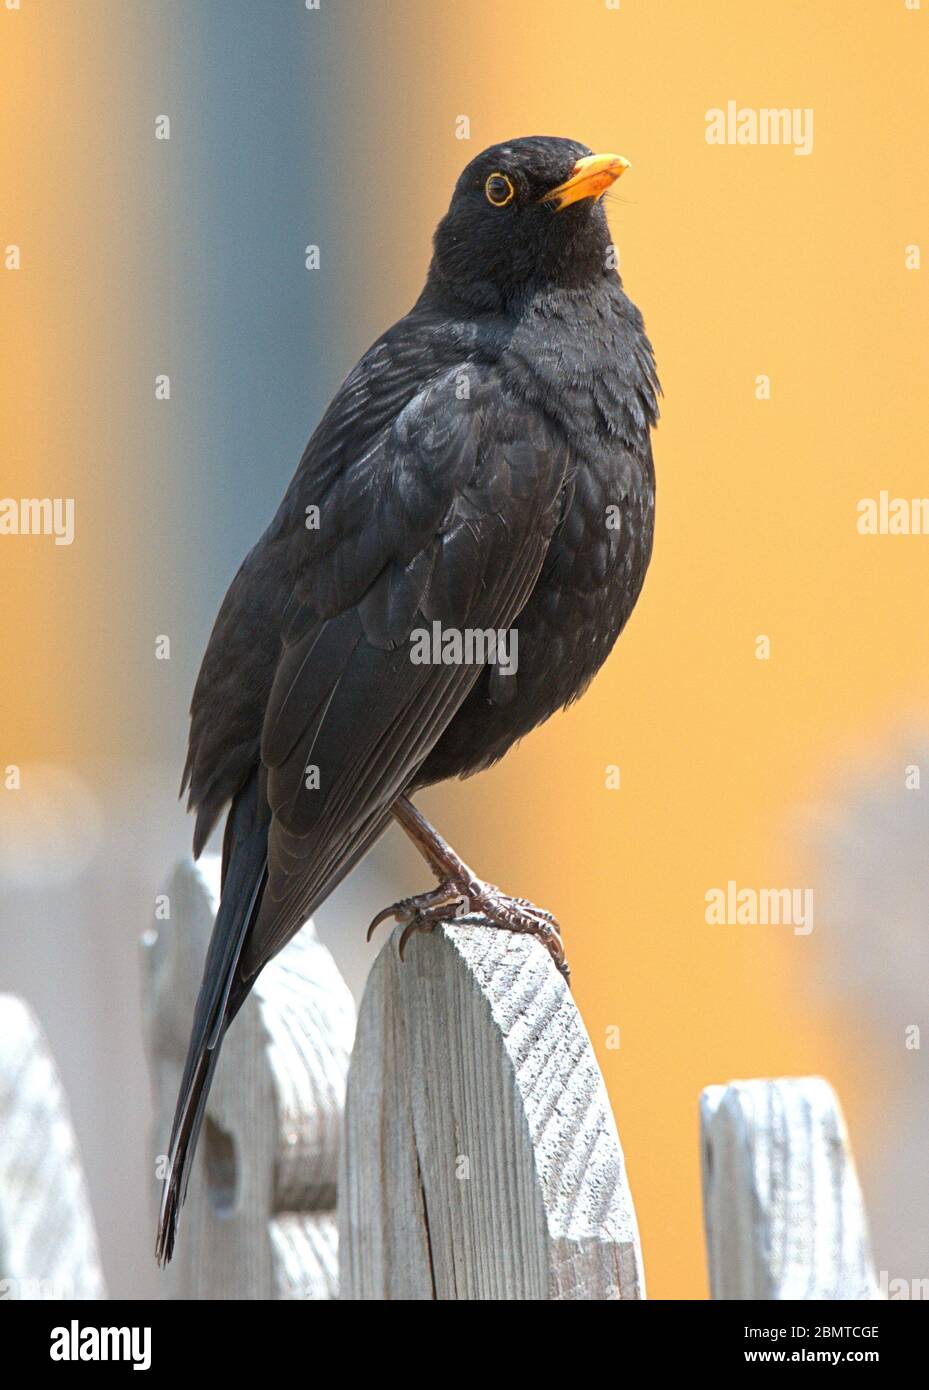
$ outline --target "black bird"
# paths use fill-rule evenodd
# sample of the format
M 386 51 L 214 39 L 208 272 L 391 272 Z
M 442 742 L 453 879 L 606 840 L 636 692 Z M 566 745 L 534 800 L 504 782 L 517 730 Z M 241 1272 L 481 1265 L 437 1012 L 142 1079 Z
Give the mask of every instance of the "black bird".
M 609 653 L 639 596 L 653 544 L 654 475 L 649 432 L 657 417 L 658 381 L 641 314 L 624 294 L 601 198 L 628 162 L 562 138 L 530 137 L 491 147 L 466 166 L 438 228 L 425 286 L 413 309 L 371 347 L 344 382 L 311 438 L 273 522 L 245 559 L 220 608 L 194 691 L 184 784 L 197 813 L 193 852 L 199 854 L 226 805 L 221 902 L 211 938 L 175 1115 L 157 1239 L 158 1259 L 170 1260 L 195 1146 L 223 1037 L 259 973 L 395 819 L 418 845 L 440 887 L 387 908 L 411 932 L 467 909 L 506 929 L 533 932 L 564 968 L 560 933 L 551 915 L 482 882 L 407 800 L 419 787 L 488 767 L 529 731 L 581 694 Z M 423 661 L 423 642 L 439 646 Z

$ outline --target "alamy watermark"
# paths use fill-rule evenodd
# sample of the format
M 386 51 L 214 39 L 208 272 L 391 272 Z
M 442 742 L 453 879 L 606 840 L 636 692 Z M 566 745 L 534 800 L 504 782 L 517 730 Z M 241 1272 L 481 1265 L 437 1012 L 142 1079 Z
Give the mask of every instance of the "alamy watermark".
M 929 535 L 929 498 L 911 498 L 891 497 L 887 490 L 881 490 L 876 498 L 861 498 L 857 504 L 857 532 L 862 535 Z
M 71 545 L 74 538 L 74 498 L 1 498 L 0 503 L 0 536 L 52 536 L 56 545 Z
M 503 676 L 515 676 L 518 666 L 518 634 L 515 629 L 445 628 L 436 620 L 427 628 L 415 628 L 410 635 L 410 660 L 417 665 L 472 665 L 495 666 Z
M 133 1370 L 148 1370 L 151 1366 L 151 1328 L 135 1326 L 81 1326 L 79 1319 L 71 1319 L 69 1324 L 53 1327 L 50 1336 L 50 1359 L 54 1361 L 124 1361 L 132 1363 Z
M 792 927 L 794 935 L 802 936 L 809 935 L 813 929 L 813 890 L 809 888 L 740 888 L 734 880 L 729 880 L 724 888 L 710 888 L 705 895 L 705 922 L 710 925 L 776 925 Z
M 878 1286 L 881 1296 L 885 1299 L 893 1301 L 902 1300 L 915 1300 L 924 1301 L 929 1299 L 929 1278 L 916 1278 L 912 1279 L 891 1277 L 888 1270 L 880 1270 L 878 1277 Z
M 812 108 L 769 108 L 739 107 L 735 100 L 729 100 L 724 108 L 710 108 L 705 113 L 705 139 L 707 144 L 718 145 L 784 146 L 792 147 L 794 155 L 809 156 L 813 149 L 814 112 Z

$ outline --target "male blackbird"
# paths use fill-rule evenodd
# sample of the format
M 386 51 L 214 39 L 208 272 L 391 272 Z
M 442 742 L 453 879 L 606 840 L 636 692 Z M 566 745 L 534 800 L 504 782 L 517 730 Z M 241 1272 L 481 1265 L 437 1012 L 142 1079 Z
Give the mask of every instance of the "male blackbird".
M 221 902 L 211 938 L 175 1115 L 157 1239 L 158 1259 L 170 1259 L 190 1166 L 223 1036 L 258 975 L 395 818 L 416 843 L 440 886 L 385 910 L 412 931 L 470 909 L 494 925 L 538 935 L 564 968 L 558 923 L 548 914 L 479 880 L 407 800 L 416 788 L 488 767 L 523 735 L 581 694 L 608 655 L 640 593 L 653 542 L 654 475 L 649 433 L 657 418 L 658 381 L 641 314 L 624 294 L 600 197 L 628 164 L 563 138 L 530 137 L 489 148 L 466 166 L 437 232 L 425 287 L 413 309 L 374 344 L 344 382 L 312 437 L 273 522 L 245 559 L 220 609 L 196 684 L 184 781 L 197 812 L 193 851 L 198 855 L 226 805 Z

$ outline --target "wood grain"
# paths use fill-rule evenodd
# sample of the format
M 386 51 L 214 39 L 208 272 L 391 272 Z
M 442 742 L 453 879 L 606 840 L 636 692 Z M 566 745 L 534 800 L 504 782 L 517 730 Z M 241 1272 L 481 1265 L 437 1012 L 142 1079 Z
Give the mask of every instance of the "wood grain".
M 53 1057 L 39 1025 L 28 1006 L 16 996 L 0 995 L 0 1299 L 100 1299 L 106 1297 L 93 1219 L 67 1102 Z
M 829 1084 L 819 1077 L 740 1081 L 705 1089 L 701 1098 L 703 1201 L 712 1298 L 741 1300 L 822 1299 L 858 1300 L 878 1297 L 861 1192 L 839 1103 Z
M 644 1297 L 644 1279 L 637 1227 L 620 1143 L 597 1061 L 572 997 L 543 948 L 531 939 L 469 923 L 413 937 L 401 964 L 394 933 L 373 968 L 362 1003 L 347 1093 L 339 1191 L 341 1297 L 351 1299 L 611 1299 Z
M 341 1110 L 354 1029 L 354 1005 L 331 957 L 309 923 L 264 970 L 226 1037 L 211 1095 L 173 1262 L 165 1273 L 165 1297 L 228 1299 L 330 1299 L 337 1290 L 337 1245 L 335 1201 Z M 148 1049 L 156 1099 L 155 1155 L 164 1155 L 205 951 L 218 900 L 218 860 L 178 864 L 166 889 L 171 918 L 155 922 L 143 941 L 144 989 Z

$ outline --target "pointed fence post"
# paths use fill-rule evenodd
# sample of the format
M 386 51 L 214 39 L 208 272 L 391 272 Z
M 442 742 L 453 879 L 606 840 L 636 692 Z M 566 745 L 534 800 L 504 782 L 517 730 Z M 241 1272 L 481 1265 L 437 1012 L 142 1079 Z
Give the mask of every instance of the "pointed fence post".
M 844 1121 L 836 1095 L 825 1079 L 809 1078 L 738 1081 L 705 1089 L 701 1098 L 703 1202 L 711 1291 L 713 1299 L 749 1300 L 816 1299 L 862 1300 L 879 1297 L 871 1256 L 864 1206 Z
M 339 1134 L 345 1082 L 354 1031 L 354 1005 L 332 958 L 309 923 L 264 970 L 225 1038 L 181 1222 L 174 1260 L 165 1273 L 166 1296 L 189 1299 L 330 1299 L 336 1296 L 338 1278 L 335 1203 Z M 153 1154 L 164 1156 L 205 952 L 218 901 L 218 859 L 198 865 L 180 862 L 158 901 L 153 925 L 143 939 L 144 993 L 148 1050 L 155 1094 L 156 1118 Z
M 644 1298 L 644 1278 L 637 1226 L 616 1126 L 592 1047 L 570 993 L 539 943 L 485 926 L 440 926 L 430 935 L 414 935 L 400 963 L 395 932 L 373 967 L 363 999 L 349 1078 L 339 1184 L 341 1297 L 349 1299 L 494 1299 L 591 1300 Z
M 94 1224 L 75 1135 L 58 1071 L 40 1026 L 28 1006 L 16 996 L 0 994 L 0 1299 L 106 1299 Z

